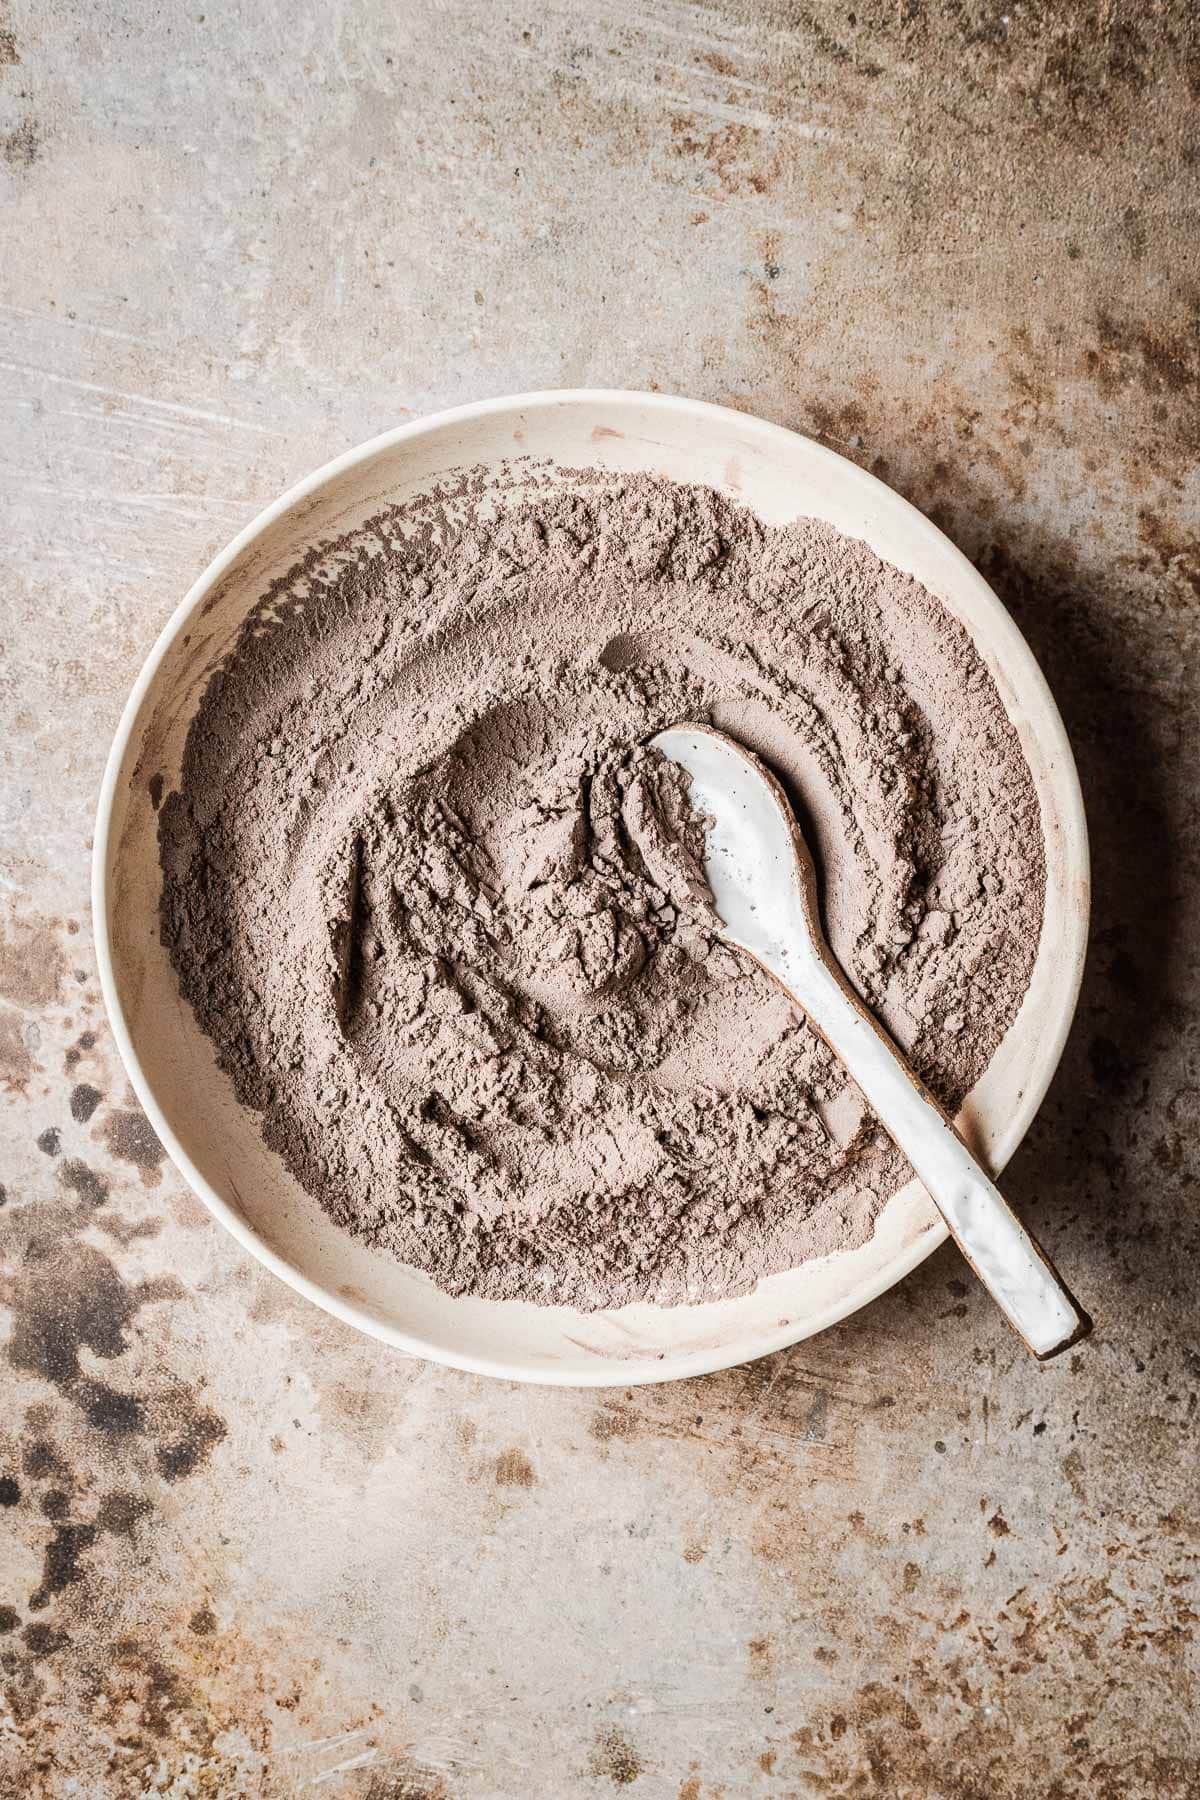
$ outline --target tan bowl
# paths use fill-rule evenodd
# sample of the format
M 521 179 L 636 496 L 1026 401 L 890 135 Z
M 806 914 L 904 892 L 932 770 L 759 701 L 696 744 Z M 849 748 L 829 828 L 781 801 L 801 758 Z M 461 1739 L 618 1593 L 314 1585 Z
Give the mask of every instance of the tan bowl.
M 407 501 L 462 466 L 498 467 L 519 455 L 622 472 L 645 470 L 731 492 L 771 524 L 810 514 L 866 541 L 880 557 L 917 577 L 964 624 L 993 676 L 1033 772 L 1046 836 L 1048 880 L 1044 922 L 1033 978 L 1021 1010 L 960 1115 L 971 1141 L 995 1171 L 1004 1167 L 1032 1121 L 1060 1058 L 1077 998 L 1087 937 L 1089 882 L 1085 816 L 1071 749 L 1046 681 L 1012 620 L 974 567 L 925 516 L 860 468 L 799 435 L 729 410 L 685 399 L 600 390 L 551 392 L 493 400 L 443 413 L 383 435 L 328 464 L 262 512 L 205 571 L 169 621 L 137 680 L 116 734 L 100 795 L 93 866 L 93 899 L 101 983 L 116 1038 L 141 1104 L 176 1165 L 227 1230 L 284 1280 L 335 1315 L 411 1353 L 506 1378 L 589 1386 L 638 1383 L 696 1375 L 769 1353 L 833 1324 L 892 1286 L 944 1240 L 946 1229 L 921 1188 L 913 1181 L 888 1201 L 869 1244 L 763 1280 L 752 1294 L 715 1303 L 669 1308 L 640 1304 L 598 1313 L 446 1296 L 424 1275 L 369 1249 L 336 1226 L 263 1144 L 256 1117 L 240 1106 L 178 988 L 157 929 L 161 878 L 150 777 L 177 783 L 185 736 L 211 671 L 228 652 L 251 605 L 319 539 L 344 533 L 387 504 Z

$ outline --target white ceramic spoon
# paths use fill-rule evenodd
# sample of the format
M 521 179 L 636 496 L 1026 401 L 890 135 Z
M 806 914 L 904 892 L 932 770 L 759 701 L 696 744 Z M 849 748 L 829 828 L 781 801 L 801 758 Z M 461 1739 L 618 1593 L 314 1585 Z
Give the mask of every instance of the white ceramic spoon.
M 756 758 L 717 730 L 679 725 L 656 736 L 650 744 L 689 773 L 693 804 L 710 819 L 704 867 L 726 940 L 748 952 L 793 995 L 811 1024 L 839 1058 L 941 1212 L 955 1240 L 1014 1328 L 1038 1357 L 1053 1356 L 1090 1328 L 1049 1262 L 967 1148 L 949 1120 L 854 993 L 825 942 L 820 923 L 813 863 L 782 788 Z

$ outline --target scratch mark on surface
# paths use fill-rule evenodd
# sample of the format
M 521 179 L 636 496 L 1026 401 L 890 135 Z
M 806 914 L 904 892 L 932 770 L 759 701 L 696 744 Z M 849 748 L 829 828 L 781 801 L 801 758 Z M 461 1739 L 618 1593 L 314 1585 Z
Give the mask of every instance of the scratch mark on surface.
M 184 421 L 161 418 L 145 418 L 127 413 L 116 413 L 99 408 L 84 408 L 80 409 L 60 408 L 52 409 L 58 417 L 76 418 L 93 425 L 97 424 L 124 429 L 137 429 L 159 432 L 173 432 L 192 439 L 205 437 L 203 426 Z
M 313 1751 L 327 1750 L 341 1746 L 363 1735 L 371 1728 L 367 1726 L 363 1726 L 327 1737 L 309 1740 L 283 1748 L 279 1753 L 284 1756 L 301 1754 Z
M 796 118 L 774 118 L 763 112 L 749 110 L 699 96 L 693 96 L 660 87 L 649 88 L 632 81 L 622 80 L 615 84 L 619 89 L 642 100 L 651 101 L 657 111 L 665 104 L 690 113 L 702 113 L 723 121 L 759 131 L 765 136 L 782 134 L 795 136 L 807 141 L 823 143 L 833 141 L 835 135 L 832 128 Z
M 55 373 L 30 364 L 0 360 L 0 368 L 16 373 L 36 376 L 53 384 L 106 395 L 135 405 L 155 407 L 190 418 L 234 427 L 262 435 L 277 436 L 281 434 L 271 428 L 238 419 L 233 416 L 192 407 L 181 403 L 162 400 Z
M 358 1755 L 349 1759 L 310 1779 L 302 1785 L 313 1788 L 352 1770 L 363 1767 L 379 1759 L 381 1752 L 376 1748 L 372 1747 Z
M 247 503 L 221 497 L 198 494 L 168 493 L 138 495 L 97 492 L 48 484 L 30 483 L 23 488 L 27 494 L 75 500 L 88 504 L 146 508 L 154 511 L 167 512 L 189 517 L 203 517 L 204 507 L 224 507 L 244 512 Z
M 130 333 L 77 318 L 51 315 L 0 301 L 0 309 L 48 326 L 77 331 L 84 331 L 115 340 L 129 343 L 148 348 L 157 348 L 156 341 L 140 334 Z

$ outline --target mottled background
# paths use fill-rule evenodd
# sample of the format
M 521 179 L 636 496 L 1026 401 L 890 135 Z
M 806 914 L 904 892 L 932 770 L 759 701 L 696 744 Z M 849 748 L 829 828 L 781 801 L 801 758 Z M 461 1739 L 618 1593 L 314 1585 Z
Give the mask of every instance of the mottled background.
M 0 1133 L 0 1792 L 15 1795 L 319 1796 L 387 1800 L 635 1794 L 678 1800 L 741 1796 L 1197 1796 L 1198 1288 L 1197 856 L 1198 118 L 1200 39 L 1190 0 L 713 0 L 504 0 L 276 0 L 199 9 L 144 0 L 9 0 L 0 6 L 2 386 Z M 403 1360 L 308 1308 L 235 1248 L 165 1162 L 123 1079 L 98 998 L 87 903 L 91 819 L 103 757 L 125 693 L 168 612 L 212 553 L 279 489 L 342 448 L 432 406 L 556 383 L 658 387 L 734 404 L 802 429 L 880 473 L 943 523 L 1010 604 L 1048 671 L 1078 751 L 1095 842 L 1095 935 L 1075 1036 L 1009 1185 L 1098 1317 L 1095 1339 L 1055 1365 L 1033 1367 L 948 1249 L 857 1320 L 769 1361 L 690 1384 L 599 1395 L 517 1389 Z

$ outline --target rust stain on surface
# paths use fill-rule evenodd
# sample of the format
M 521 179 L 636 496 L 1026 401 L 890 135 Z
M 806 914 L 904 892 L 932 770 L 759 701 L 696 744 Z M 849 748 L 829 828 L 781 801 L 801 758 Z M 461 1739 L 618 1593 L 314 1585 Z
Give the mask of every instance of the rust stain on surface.
M 525 1453 L 519 1448 L 514 1447 L 505 1451 L 497 1458 L 495 1468 L 496 1486 L 530 1488 L 536 1483 L 536 1476 L 533 1467 Z
M 617 1727 L 609 1727 L 596 1735 L 589 1761 L 589 1772 L 596 1777 L 606 1779 L 616 1786 L 632 1785 L 643 1773 L 642 1763 L 631 1741 Z
M 628 1439 L 637 1435 L 639 1424 L 636 1412 L 627 1405 L 616 1401 L 605 1401 L 594 1415 L 589 1424 L 589 1433 L 600 1442 L 608 1442 L 615 1439 Z

